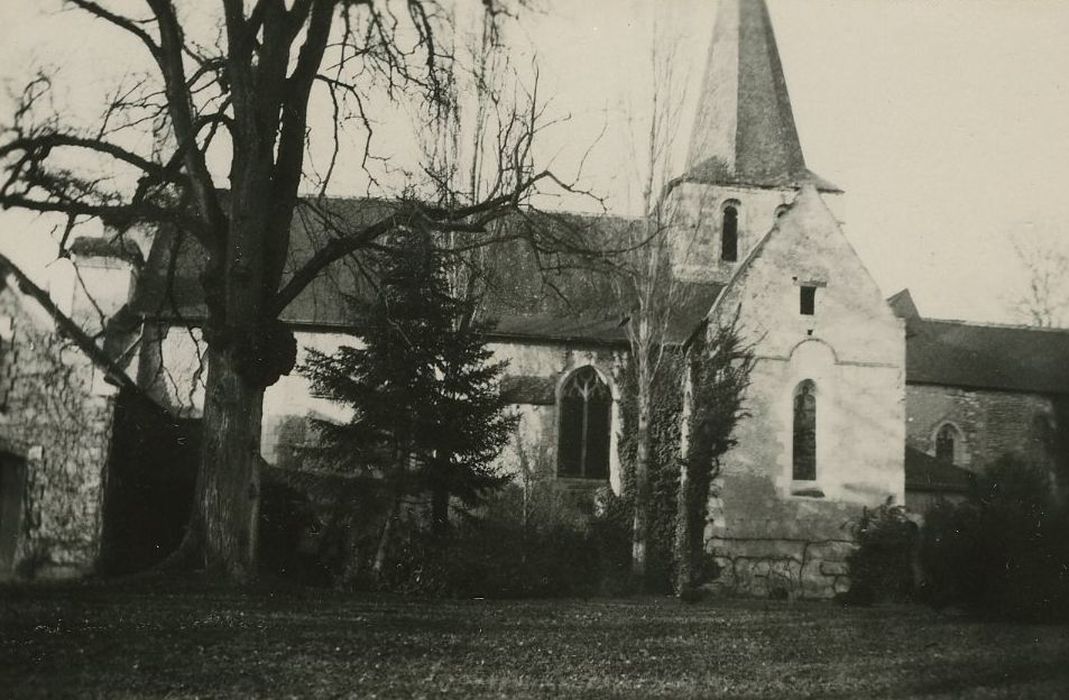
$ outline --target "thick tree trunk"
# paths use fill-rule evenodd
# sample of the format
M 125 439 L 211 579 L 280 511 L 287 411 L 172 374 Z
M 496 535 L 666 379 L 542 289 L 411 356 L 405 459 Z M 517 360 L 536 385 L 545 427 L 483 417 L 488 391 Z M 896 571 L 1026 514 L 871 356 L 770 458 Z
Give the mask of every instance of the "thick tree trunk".
M 250 385 L 239 373 L 237 362 L 230 350 L 209 349 L 208 381 L 204 407 L 201 465 L 193 525 L 198 531 L 206 568 L 239 582 L 255 576 L 260 495 L 260 447 L 263 388 Z

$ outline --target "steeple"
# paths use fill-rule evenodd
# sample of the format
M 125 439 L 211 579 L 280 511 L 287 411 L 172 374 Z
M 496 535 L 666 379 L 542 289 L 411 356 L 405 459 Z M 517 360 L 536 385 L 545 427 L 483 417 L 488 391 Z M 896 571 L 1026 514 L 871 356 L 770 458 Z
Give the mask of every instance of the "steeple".
M 686 179 L 714 184 L 739 184 L 769 187 L 788 187 L 813 184 L 823 191 L 838 191 L 835 186 L 821 179 L 806 168 L 767 7 L 764 0 L 720 0 L 688 155 Z

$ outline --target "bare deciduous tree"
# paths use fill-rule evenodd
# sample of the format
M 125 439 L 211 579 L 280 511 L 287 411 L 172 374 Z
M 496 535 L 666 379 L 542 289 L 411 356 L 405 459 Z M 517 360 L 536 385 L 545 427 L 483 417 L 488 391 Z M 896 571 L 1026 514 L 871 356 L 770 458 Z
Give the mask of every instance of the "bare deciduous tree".
M 430 202 L 417 196 L 401 197 L 374 221 L 354 223 L 332 214 L 321 199 L 337 165 L 343 127 L 355 123 L 364 135 L 363 168 L 372 157 L 373 105 L 406 97 L 420 101 L 428 121 L 440 118 L 452 100 L 445 78 L 455 58 L 440 39 L 453 19 L 445 0 L 222 0 L 217 36 L 198 41 L 189 18 L 197 14 L 171 0 L 147 0 L 144 14 L 127 14 L 100 0 L 67 0 L 72 7 L 138 41 L 150 67 L 144 77 L 116 89 L 100 122 L 89 128 L 48 108 L 52 79 L 43 75 L 30 82 L 0 137 L 0 206 L 61 215 L 69 222 L 61 247 L 74 223 L 94 217 L 121 234 L 133 227 L 172 227 L 195 239 L 204 252 L 203 292 L 207 310 L 203 331 L 208 361 L 203 417 L 204 435 L 194 514 L 181 551 L 212 570 L 239 580 L 255 573 L 260 482 L 259 453 L 263 391 L 293 367 L 297 344 L 279 314 L 334 262 L 373 245 L 383 235 L 415 226 L 478 236 L 504 215 L 520 210 L 541 182 L 568 187 L 550 172 L 530 168 L 540 112 L 535 99 L 503 115 L 504 128 L 491 152 L 495 176 L 484 189 Z M 309 104 L 320 89 L 333 109 L 330 158 L 323 172 L 312 174 Z M 287 275 L 291 224 L 298 212 L 330 231 L 329 241 Z M 212 176 L 209 153 L 226 154 L 229 191 L 221 192 Z M 494 0 L 486 0 L 491 21 L 508 16 Z M 299 189 L 317 181 L 318 197 L 299 197 Z M 74 151 L 92 162 L 84 169 L 68 155 Z M 130 177 L 130 187 L 120 186 L 119 171 Z
M 1018 261 L 1026 273 L 1027 287 L 1010 302 L 1014 311 L 1024 322 L 1041 327 L 1061 327 L 1065 325 L 1066 315 L 1069 310 L 1069 257 L 1064 246 L 1057 243 L 1057 239 L 1049 240 L 1035 236 L 1011 235 L 1011 242 Z
M 635 453 L 633 483 L 634 513 L 632 532 L 632 574 L 639 586 L 645 581 L 648 559 L 651 500 L 651 425 L 655 387 L 661 373 L 666 369 L 665 356 L 670 340 L 670 333 L 681 309 L 690 302 L 691 289 L 677 279 L 673 271 L 671 230 L 680 226 L 678 206 L 671 202 L 672 178 L 675 174 L 672 155 L 684 100 L 676 70 L 676 57 L 672 42 L 655 40 L 649 57 L 652 81 L 649 104 L 629 111 L 628 118 L 633 132 L 631 142 L 643 146 L 645 151 L 632 155 L 642 216 L 623 227 L 622 253 L 619 257 L 617 273 L 612 278 L 617 303 L 628 318 L 625 328 L 631 354 L 629 369 L 633 376 L 635 389 Z

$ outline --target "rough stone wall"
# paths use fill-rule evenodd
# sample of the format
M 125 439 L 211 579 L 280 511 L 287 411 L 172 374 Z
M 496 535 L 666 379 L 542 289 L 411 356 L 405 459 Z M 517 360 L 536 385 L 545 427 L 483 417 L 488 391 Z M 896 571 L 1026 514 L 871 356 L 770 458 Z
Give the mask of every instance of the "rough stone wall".
M 48 316 L 8 287 L 0 292 L 0 318 L 5 329 L 0 357 L 0 373 L 5 393 L 4 409 L 0 416 L 0 438 L 5 450 L 24 460 L 26 475 L 21 532 L 15 553 L 15 572 L 24 576 L 61 577 L 80 575 L 93 570 L 99 554 L 103 509 L 103 500 L 114 407 L 115 388 L 103 382 L 103 375 L 69 342 L 56 334 Z
M 936 431 L 945 423 L 953 424 L 964 438 L 964 444 L 955 450 L 955 460 L 958 466 L 979 472 L 1003 455 L 1014 454 L 1041 464 L 1049 464 L 1050 457 L 1048 439 L 1056 417 L 1051 397 L 1036 394 L 1002 391 L 971 389 L 941 385 L 909 384 L 906 389 L 907 441 L 910 446 L 934 456 Z
M 748 414 L 736 428 L 737 446 L 722 459 L 722 473 L 715 484 L 707 536 L 710 552 L 722 569 L 719 585 L 741 593 L 763 595 L 775 590 L 804 597 L 828 597 L 846 586 L 844 558 L 851 548 L 848 524 L 866 506 L 875 506 L 889 498 L 900 504 L 904 502 L 904 331 L 840 230 L 837 221 L 813 191 L 779 221 L 778 227 L 743 269 L 719 303 L 714 321 L 727 322 L 738 308 L 740 330 L 755 346 L 757 360 L 744 404 Z M 793 403 L 796 386 L 807 378 L 816 383 L 816 481 L 793 481 Z M 818 284 L 815 314 L 800 315 L 799 284 Z

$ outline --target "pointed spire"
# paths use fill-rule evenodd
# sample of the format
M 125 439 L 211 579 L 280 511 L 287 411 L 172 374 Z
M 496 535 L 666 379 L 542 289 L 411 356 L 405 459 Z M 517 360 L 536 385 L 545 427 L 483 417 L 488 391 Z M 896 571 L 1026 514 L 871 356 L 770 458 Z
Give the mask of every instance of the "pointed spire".
M 812 183 L 825 191 L 838 189 L 807 170 L 798 136 L 769 14 L 764 0 L 720 0 L 688 155 L 687 178 L 717 184 L 743 184 L 781 187 Z

